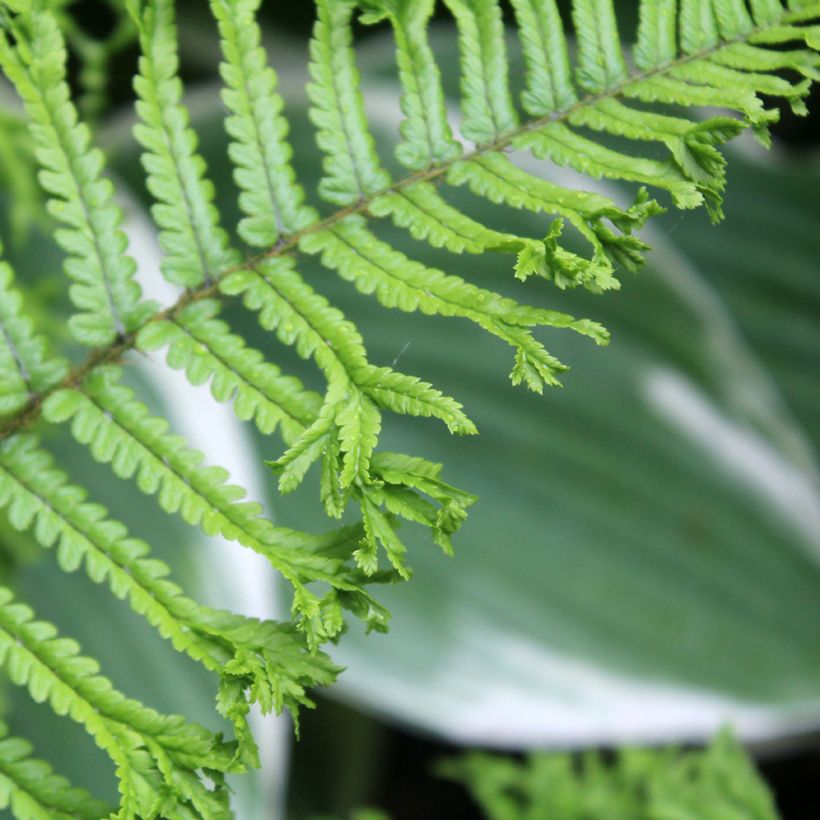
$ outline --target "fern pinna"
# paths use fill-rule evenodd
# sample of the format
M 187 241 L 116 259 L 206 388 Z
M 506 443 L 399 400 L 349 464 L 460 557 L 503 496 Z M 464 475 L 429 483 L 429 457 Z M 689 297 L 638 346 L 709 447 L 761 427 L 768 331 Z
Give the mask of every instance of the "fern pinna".
M 356 326 L 314 289 L 299 272 L 299 259 L 309 254 L 388 308 L 466 318 L 507 343 L 515 354 L 511 380 L 539 392 L 566 369 L 536 337 L 541 327 L 568 328 L 604 345 L 608 334 L 598 323 L 517 301 L 411 259 L 378 238 L 372 224 L 386 218 L 416 238 L 456 254 L 507 253 L 516 278 L 542 277 L 560 288 L 616 289 L 618 272 L 636 270 L 648 248 L 635 234 L 660 207 L 641 186 L 629 208 L 597 193 L 563 187 L 516 166 L 514 150 L 581 172 L 658 188 L 681 209 L 704 204 L 718 221 L 725 176 L 720 145 L 749 127 L 763 143 L 776 114 L 760 98 L 783 97 L 798 114 L 820 69 L 820 3 L 802 0 L 643 0 L 636 44 L 623 48 L 612 0 L 574 0 L 574 40 L 564 30 L 554 0 L 510 0 L 526 68 L 519 107 L 508 86 L 507 44 L 499 0 L 445 0 L 457 26 L 461 65 L 460 137 L 454 130 L 427 31 L 435 0 L 318 0 L 307 91 L 325 172 L 312 205 L 293 171 L 284 107 L 254 19 L 260 0 L 210 0 L 222 47 L 223 101 L 241 212 L 236 241 L 223 225 L 182 97 L 173 0 L 126 0 L 122 25 L 134 25 L 140 43 L 136 131 L 163 253 L 162 274 L 181 291 L 175 304 L 162 306 L 143 300 L 104 157 L 72 99 L 66 76 L 68 13 L 57 0 L 1 0 L 0 65 L 22 100 L 75 311 L 68 322 L 71 336 L 90 351 L 79 364 L 62 358 L 28 316 L 9 264 L 0 265 L 0 498 L 11 524 L 54 550 L 61 569 L 84 571 L 143 616 L 164 638 L 219 677 L 217 710 L 234 725 L 232 741 L 178 717 L 161 715 L 116 691 L 78 646 L 0 589 L 0 656 L 12 681 L 84 727 L 115 765 L 122 799 L 114 817 L 228 817 L 231 811 L 224 776 L 258 764 L 247 716 L 253 702 L 266 712 L 308 704 L 307 687 L 331 683 L 339 671 L 319 648 L 342 633 L 345 609 L 374 629 L 385 630 L 388 616 L 369 586 L 410 576 L 397 524 L 403 519 L 426 528 L 446 552 L 475 497 L 444 482 L 440 464 L 376 449 L 384 412 L 436 418 L 458 435 L 477 432 L 459 403 L 419 378 L 371 362 Z M 168 577 L 169 569 L 77 485 L 39 442 L 38 425 L 65 423 L 97 460 L 209 535 L 219 534 L 265 556 L 293 587 L 292 622 L 263 622 L 199 605 Z M 322 503 L 332 519 L 358 507 L 360 523 L 317 536 L 276 526 L 239 488 L 149 411 L 121 377 L 134 352 L 167 349 L 167 363 L 270 436 L 278 431 L 286 450 L 270 464 L 285 494 L 318 462 Z M 385 168 L 368 128 L 350 28 L 356 14 L 366 23 L 388 22 L 394 32 L 404 118 L 395 157 L 407 173 L 396 179 Z M 32 759 L 24 741 L 1 740 L 0 801 L 20 817 L 96 817 L 109 811 Z M 228 299 L 237 299 L 281 342 L 315 364 L 327 384 L 323 396 L 306 389 L 233 332 L 218 316 Z M 518 236 L 478 222 L 446 201 L 447 186 L 463 186 L 480 198 L 545 215 L 544 237 Z M 589 249 L 582 255 L 561 244 L 565 229 L 577 233 Z M 704 119 L 685 115 L 695 106 L 733 111 Z M 631 154 L 606 146 L 608 134 L 635 143 Z

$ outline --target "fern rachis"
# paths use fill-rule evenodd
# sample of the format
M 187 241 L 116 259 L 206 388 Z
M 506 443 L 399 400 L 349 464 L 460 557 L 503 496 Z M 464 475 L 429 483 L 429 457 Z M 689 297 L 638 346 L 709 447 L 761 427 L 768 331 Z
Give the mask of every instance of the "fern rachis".
M 61 567 L 106 583 L 175 645 L 220 677 L 218 711 L 233 722 L 236 740 L 228 743 L 180 718 L 166 718 L 122 698 L 72 646 L 3 593 L 0 618 L 12 680 L 80 722 L 109 753 L 121 779 L 121 816 L 226 816 L 230 809 L 220 776 L 257 763 L 246 716 L 253 701 L 267 711 L 308 703 L 306 687 L 330 682 L 338 672 L 318 647 L 341 633 L 346 608 L 373 628 L 385 629 L 388 616 L 367 585 L 409 576 L 396 524 L 401 518 L 425 527 L 445 551 L 475 498 L 443 482 L 440 464 L 377 450 L 383 412 L 433 417 L 459 435 L 477 432 L 459 403 L 416 377 L 370 363 L 360 331 L 298 273 L 298 260 L 308 254 L 386 307 L 467 319 L 508 343 L 515 353 L 512 380 L 539 392 L 566 369 L 535 337 L 537 327 L 566 327 L 604 344 L 609 337 L 597 323 L 515 300 L 415 261 L 376 237 L 370 224 L 386 217 L 416 238 L 455 253 L 495 250 L 514 255 L 515 274 L 600 293 L 618 287 L 617 271 L 638 268 L 648 247 L 634 235 L 661 207 L 642 188 L 628 209 L 597 193 L 572 190 L 533 176 L 513 163 L 511 148 L 594 177 L 608 177 L 661 188 L 682 209 L 704 204 L 718 220 L 725 175 L 720 146 L 749 126 L 762 140 L 775 113 L 764 109 L 759 94 L 781 96 L 801 113 L 810 82 L 820 75 L 819 3 L 769 0 L 644 0 L 630 68 L 611 0 L 577 0 L 573 5 L 577 52 L 573 58 L 553 0 L 511 0 L 526 66 L 520 112 L 509 90 L 502 10 L 496 0 L 446 0 L 458 28 L 462 101 L 461 136 L 474 144 L 466 151 L 448 120 L 439 72 L 426 34 L 434 0 L 318 0 L 307 93 L 325 168 L 317 197 L 336 209 L 320 217 L 293 172 L 284 107 L 254 19 L 259 0 L 211 0 L 221 39 L 226 123 L 242 215 L 236 233 L 251 250 L 242 253 L 222 223 L 182 98 L 173 0 L 126 0 L 141 48 L 136 128 L 163 253 L 162 275 L 185 290 L 175 304 L 164 308 L 142 300 L 103 157 L 70 97 L 66 69 L 66 19 L 58 3 L 0 2 L 0 66 L 23 100 L 40 173 L 76 312 L 68 323 L 75 341 L 91 349 L 85 361 L 74 366 L 57 356 L 24 313 L 10 267 L 0 268 L 0 498 L 12 525 L 56 550 Z M 260 622 L 199 606 L 165 577 L 169 571 L 59 469 L 36 435 L 39 423 L 70 424 L 73 436 L 100 462 L 191 524 L 263 554 L 293 586 L 293 623 Z M 316 461 L 321 462 L 321 499 L 330 518 L 357 506 L 362 523 L 317 536 L 276 527 L 217 467 L 209 467 L 122 383 L 120 366 L 130 352 L 168 348 L 168 362 L 267 435 L 278 429 L 288 449 L 272 464 L 284 493 L 295 488 Z M 409 173 L 394 181 L 380 159 L 365 117 L 350 28 L 357 9 L 368 24 L 387 20 L 395 34 L 404 119 L 395 158 Z M 317 366 L 327 385 L 323 395 L 307 390 L 217 318 L 223 301 L 236 297 L 283 343 Z M 497 231 L 448 204 L 439 187 L 466 186 L 475 196 L 553 217 L 541 239 Z M 622 153 L 593 138 L 597 133 L 664 146 L 667 159 Z M 740 115 L 693 120 L 669 106 L 728 106 Z M 570 251 L 560 243 L 567 224 L 585 240 L 590 256 Z M 220 772 L 206 786 L 200 769 Z

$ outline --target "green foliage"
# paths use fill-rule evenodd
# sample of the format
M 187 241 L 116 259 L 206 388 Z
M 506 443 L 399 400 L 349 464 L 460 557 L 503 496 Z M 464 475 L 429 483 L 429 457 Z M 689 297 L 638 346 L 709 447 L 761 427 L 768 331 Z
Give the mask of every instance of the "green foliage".
M 743 749 L 725 730 L 703 751 L 683 752 L 673 750 L 622 749 L 611 766 L 595 753 L 586 754 L 577 767 L 569 755 L 535 753 L 521 763 L 507 758 L 475 753 L 441 764 L 441 774 L 465 784 L 489 820 L 597 820 L 604 817 L 613 820 L 729 820 L 775 820 L 778 816 L 771 796 Z
M 63 778 L 54 774 L 48 764 L 31 756 L 31 745 L 25 741 L 15 737 L 8 737 L 6 725 L 0 723 L 0 808 L 11 808 L 14 816 L 23 820 L 49 820 L 54 817 L 63 820 L 73 820 L 78 817 L 84 820 L 96 820 L 108 812 L 108 807 L 80 789 L 74 788 Z
M 513 347 L 512 382 L 540 392 L 567 369 L 537 337 L 542 328 L 568 328 L 605 345 L 608 333 L 597 323 L 524 302 L 411 259 L 380 238 L 378 220 L 386 217 L 416 238 L 453 253 L 508 253 L 511 273 L 599 293 L 618 287 L 618 273 L 638 269 L 648 248 L 634 233 L 663 208 L 641 187 L 626 209 L 606 196 L 551 183 L 516 166 L 513 149 L 594 178 L 607 177 L 657 188 L 683 209 L 704 204 L 717 221 L 726 171 L 720 145 L 750 127 L 761 141 L 778 112 L 766 109 L 760 95 L 783 97 L 799 114 L 818 67 L 817 3 L 715 0 L 642 3 L 637 43 L 628 60 L 610 0 L 575 0 L 572 12 L 578 49 L 574 61 L 553 0 L 513 0 L 526 67 L 520 112 L 509 88 L 505 32 L 497 0 L 446 0 L 459 30 L 463 145 L 449 123 L 440 76 L 425 32 L 433 0 L 318 0 L 307 92 L 325 171 L 316 193 L 330 208 L 313 207 L 293 170 L 285 109 L 254 18 L 258 0 L 211 0 L 222 44 L 226 124 L 242 216 L 235 231 L 250 251 L 241 250 L 223 223 L 182 95 L 173 0 L 129 0 L 111 43 L 139 37 L 136 132 L 163 254 L 161 272 L 182 290 L 175 304 L 161 308 L 142 299 L 105 162 L 86 117 L 99 107 L 99 78 L 87 82 L 85 102 L 74 105 L 66 78 L 67 44 L 90 59 L 62 2 L 0 0 L 0 66 L 21 97 L 49 215 L 55 221 L 74 311 L 68 322 L 75 341 L 92 349 L 79 365 L 48 354 L 49 344 L 28 315 L 8 264 L 0 266 L 0 499 L 12 526 L 55 550 L 59 566 L 105 584 L 175 646 L 218 677 L 217 711 L 233 725 L 234 740 L 151 710 L 117 692 L 76 645 L 0 592 L 0 651 L 10 677 L 39 701 L 80 723 L 109 756 L 118 774 L 122 802 L 113 817 L 229 817 L 224 776 L 259 763 L 246 717 L 253 702 L 266 712 L 310 704 L 306 688 L 331 683 L 338 671 L 319 647 L 342 634 L 347 609 L 372 629 L 385 630 L 389 617 L 368 586 L 409 577 L 406 550 L 397 527 L 402 520 L 422 526 L 446 553 L 475 497 L 444 482 L 440 464 L 378 449 L 385 413 L 434 418 L 456 435 L 478 432 L 459 402 L 419 378 L 370 361 L 360 330 L 302 277 L 300 262 L 308 255 L 388 308 L 467 320 Z M 43 445 L 40 424 L 66 425 L 91 456 L 191 525 L 262 554 L 293 587 L 291 623 L 262 622 L 201 606 L 169 579 L 169 569 L 66 475 Z M 278 527 L 235 485 L 149 410 L 122 376 L 134 353 L 167 348 L 168 363 L 269 436 L 278 431 L 287 449 L 271 463 L 283 494 L 299 486 L 314 463 L 319 462 L 321 500 L 329 517 L 339 519 L 352 507 L 361 521 L 320 536 Z M 396 160 L 408 173 L 394 180 L 381 162 L 366 116 L 350 26 L 358 11 L 366 24 L 387 20 L 395 33 L 404 118 Z M 21 746 L 0 744 L 0 792 L 20 817 L 84 812 L 82 798 L 55 778 L 48 805 Z M 218 318 L 222 302 L 236 297 L 282 345 L 315 364 L 326 385 L 321 394 L 307 389 Z M 463 186 L 479 198 L 550 217 L 536 237 L 499 231 L 450 204 L 440 187 Z M 645 108 L 644 102 L 728 108 L 737 113 L 702 120 Z M 566 228 L 586 240 L 588 256 L 563 247 Z M 702 782 L 699 764 L 689 762 L 673 778 Z M 737 763 L 721 740 L 708 764 Z M 609 135 L 634 145 L 634 154 L 605 145 Z M 653 766 L 623 759 L 638 780 Z

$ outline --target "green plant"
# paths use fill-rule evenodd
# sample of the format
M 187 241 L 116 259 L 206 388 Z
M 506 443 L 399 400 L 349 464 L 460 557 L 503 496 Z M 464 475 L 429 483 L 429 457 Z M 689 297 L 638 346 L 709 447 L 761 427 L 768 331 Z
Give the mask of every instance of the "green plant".
M 330 683 L 339 671 L 318 648 L 341 634 L 345 608 L 375 629 L 386 629 L 388 614 L 367 587 L 409 576 L 396 526 L 401 518 L 425 527 L 446 552 L 474 497 L 442 482 L 440 464 L 376 450 L 383 411 L 438 418 L 455 434 L 476 432 L 458 402 L 412 376 L 370 362 L 356 327 L 299 276 L 294 260 L 310 254 L 389 308 L 467 318 L 514 348 L 513 380 L 539 392 L 566 368 L 534 338 L 534 327 L 566 327 L 605 343 L 607 332 L 596 323 L 516 301 L 415 262 L 378 238 L 370 223 L 387 217 L 417 238 L 456 253 L 512 253 L 517 278 L 542 277 L 562 288 L 581 286 L 595 293 L 618 287 L 616 271 L 637 269 L 648 247 L 632 234 L 661 209 L 642 188 L 628 209 L 599 194 L 563 188 L 522 171 L 507 154 L 513 147 L 585 173 L 660 187 L 683 209 L 703 204 L 717 220 L 725 177 L 719 146 L 748 126 L 762 141 L 777 112 L 765 109 L 759 94 L 784 97 L 798 113 L 818 68 L 818 3 L 740 2 L 643 2 L 633 69 L 626 67 L 611 2 L 578 1 L 574 5 L 578 55 L 571 68 L 568 44 L 552 1 L 513 1 L 526 62 L 522 121 L 507 86 L 504 33 L 496 0 L 449 0 L 458 25 L 462 58 L 462 136 L 476 145 L 465 150 L 452 133 L 426 30 L 433 2 L 361 2 L 365 23 L 388 19 L 396 34 L 405 119 L 396 158 L 406 173 L 395 181 L 381 163 L 367 127 L 351 43 L 352 1 L 320 0 L 312 50 L 310 98 L 325 170 L 318 197 L 334 208 L 321 215 L 306 200 L 290 164 L 287 129 L 273 71 L 265 65 L 253 0 L 212 0 L 223 43 L 226 119 L 243 217 L 236 232 L 252 252 L 246 256 L 222 226 L 181 97 L 172 1 L 127 2 L 141 45 L 137 131 L 163 249 L 162 273 L 185 291 L 170 308 L 142 301 L 101 154 L 74 109 L 66 80 L 63 3 L 4 2 L 0 63 L 23 100 L 51 217 L 57 221 L 75 312 L 67 322 L 75 343 L 91 349 L 79 365 L 54 355 L 25 314 L 8 265 L 0 273 L 0 376 L 2 380 L 0 494 L 13 528 L 31 529 L 68 572 L 81 568 L 127 601 L 168 640 L 219 677 L 218 711 L 234 725 L 233 741 L 175 717 L 161 715 L 119 695 L 77 648 L 5 592 L 0 605 L 0 641 L 11 680 L 82 724 L 117 767 L 122 799 L 118 816 L 225 816 L 229 811 L 223 776 L 258 764 L 246 716 L 253 701 L 265 712 L 309 703 L 306 687 Z M 192 525 L 236 541 L 264 556 L 293 585 L 293 623 L 261 622 L 201 606 L 165 577 L 169 572 L 58 467 L 37 439 L 38 422 L 65 423 L 95 457 Z M 319 537 L 277 527 L 235 487 L 150 413 L 122 379 L 129 352 L 168 346 L 168 362 L 268 435 L 277 429 L 289 449 L 273 463 L 282 493 L 295 489 L 313 463 L 320 462 L 322 502 L 333 519 L 355 505 L 362 521 Z M 217 318 L 222 301 L 237 296 L 280 341 L 316 364 L 327 382 L 323 396 L 303 388 Z M 543 239 L 496 231 L 449 205 L 436 184 L 461 185 L 490 201 L 554 216 Z M 580 132 L 584 130 L 664 146 L 664 160 L 628 155 Z M 643 108 L 642 103 L 730 107 L 741 115 L 699 120 Z M 9 787 L 15 813 L 37 817 L 25 804 L 46 798 L 19 776 Z M 572 252 L 559 241 L 566 223 L 590 245 L 588 257 Z M 801 74 L 797 83 L 781 77 L 781 69 Z
M 682 752 L 673 749 L 653 750 L 626 748 L 619 751 L 616 759 L 610 766 L 597 754 L 588 754 L 577 767 L 570 756 L 555 754 L 534 754 L 520 762 L 496 756 L 474 753 L 463 758 L 443 761 L 440 774 L 465 784 L 489 820 L 595 820 L 605 817 L 612 820 L 663 820 L 669 818 L 712 820 L 723 818 L 771 820 L 777 816 L 771 796 L 741 748 L 728 732 L 724 731 L 704 751 Z

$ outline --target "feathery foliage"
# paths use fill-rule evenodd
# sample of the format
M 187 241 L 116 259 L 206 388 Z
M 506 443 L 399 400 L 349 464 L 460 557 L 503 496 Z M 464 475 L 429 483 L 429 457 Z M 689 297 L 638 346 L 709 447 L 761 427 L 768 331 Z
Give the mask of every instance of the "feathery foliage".
M 32 750 L 31 745 L 22 739 L 8 736 L 7 727 L 0 723 L 0 808 L 11 808 L 15 817 L 34 820 L 48 820 L 52 818 L 94 820 L 106 814 L 109 808 L 105 804 L 95 800 L 83 790 L 71 786 L 66 779 L 54 773 L 48 764 L 31 756 Z
M 440 764 L 441 774 L 464 784 L 489 820 L 535 820 L 558 817 L 568 820 L 603 817 L 619 820 L 657 820 L 674 817 L 713 820 L 731 817 L 773 820 L 778 816 L 771 795 L 743 750 L 728 731 L 723 730 L 704 751 L 680 752 L 674 749 L 651 750 L 634 748 L 621 750 L 616 761 L 609 766 L 596 754 L 585 755 L 577 769 L 570 755 L 535 753 L 522 762 L 484 754 L 472 754 Z
M 567 328 L 605 345 L 609 335 L 598 323 L 504 296 L 459 274 L 424 266 L 379 238 L 379 220 L 388 219 L 416 239 L 454 254 L 495 252 L 514 277 L 600 293 L 619 287 L 619 275 L 639 268 L 649 247 L 635 234 L 664 207 L 649 196 L 650 187 L 680 209 L 704 205 L 717 222 L 726 178 L 721 145 L 748 128 L 763 142 L 777 114 L 763 99 L 781 98 L 798 113 L 820 69 L 820 4 L 811 0 L 642 0 L 636 45 L 624 46 L 612 0 L 574 0 L 572 33 L 564 31 L 554 0 L 511 0 L 525 66 L 520 106 L 511 94 L 506 39 L 499 0 L 445 0 L 457 27 L 462 112 L 455 130 L 426 30 L 435 0 L 318 0 L 307 91 L 324 171 L 317 191 L 305 191 L 294 169 L 285 108 L 255 20 L 259 0 L 210 0 L 221 43 L 227 134 L 241 212 L 236 242 L 215 206 L 215 193 L 182 97 L 173 0 L 127 0 L 110 43 L 95 51 L 58 0 L 0 0 L 0 67 L 23 101 L 28 132 L 74 307 L 68 325 L 75 341 L 92 349 L 80 364 L 52 354 L 50 341 L 35 327 L 8 263 L 0 263 L 0 501 L 12 525 L 54 550 L 63 571 L 83 569 L 220 680 L 216 708 L 234 727 L 231 742 L 177 717 L 163 716 L 116 692 L 88 658 L 4 590 L 0 594 L 0 652 L 12 681 L 83 726 L 116 766 L 122 798 L 116 818 L 230 816 L 224 776 L 259 764 L 246 716 L 253 702 L 265 712 L 308 705 L 307 688 L 332 682 L 339 671 L 319 648 L 344 630 L 346 609 L 372 629 L 385 630 L 389 616 L 368 587 L 411 575 L 398 525 L 403 520 L 424 527 L 445 553 L 476 498 L 444 481 L 442 465 L 378 448 L 385 413 L 432 418 L 459 436 L 478 432 L 460 403 L 420 378 L 371 361 L 358 327 L 306 281 L 299 268 L 308 255 L 386 308 L 468 320 L 513 348 L 512 382 L 540 392 L 567 368 L 543 346 L 543 328 Z M 264 622 L 205 607 L 188 597 L 146 545 L 89 498 L 43 446 L 38 426 L 64 424 L 93 457 L 184 521 L 263 555 L 293 587 L 291 623 Z M 169 365 L 268 436 L 278 433 L 286 449 L 269 463 L 284 494 L 295 489 L 317 461 L 323 507 L 334 520 L 355 509 L 360 522 L 318 536 L 276 526 L 218 466 L 211 465 L 148 409 L 122 376 L 134 353 L 163 350 Z M 101 107 L 104 60 L 134 36 L 140 45 L 135 128 L 163 256 L 160 272 L 181 291 L 175 304 L 159 306 L 142 298 L 114 190 L 91 126 Z M 394 33 L 403 117 L 395 157 L 403 173 L 395 179 L 380 157 L 366 115 L 351 26 L 356 14 L 367 24 L 386 22 Z M 29 757 L 25 743 L 3 740 L 0 744 L 0 795 L 19 817 L 94 816 L 100 808 Z M 323 392 L 308 390 L 218 317 L 226 300 L 240 302 L 278 342 L 314 364 L 326 383 Z M 449 185 L 494 203 L 546 215 L 542 236 L 521 236 L 481 223 L 446 200 Z M 515 150 L 588 176 L 637 183 L 633 205 L 536 176 L 516 163 Z M 75 103 L 66 76 L 69 47 L 83 59 L 83 96 Z M 565 230 L 584 240 L 585 254 L 564 247 Z M 705 119 L 690 112 L 705 105 L 722 111 Z

